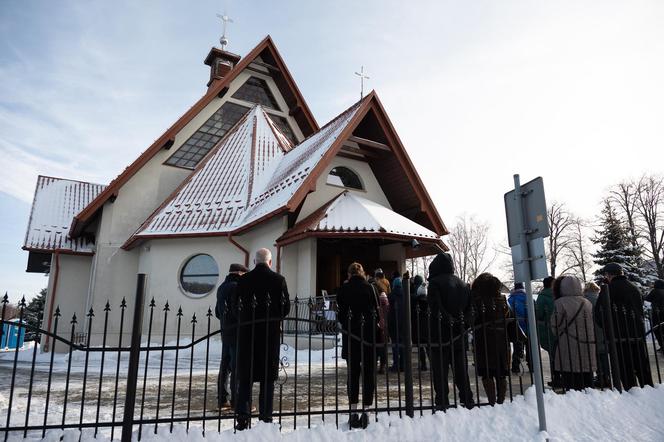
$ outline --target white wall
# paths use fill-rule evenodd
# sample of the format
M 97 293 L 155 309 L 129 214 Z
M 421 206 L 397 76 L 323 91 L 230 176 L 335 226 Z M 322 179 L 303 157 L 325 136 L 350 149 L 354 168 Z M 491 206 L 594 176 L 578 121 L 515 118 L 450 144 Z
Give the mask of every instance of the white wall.
M 297 221 L 300 221 L 333 198 L 345 190 L 349 190 L 364 198 L 374 201 L 386 207 L 392 209 L 384 193 L 370 167 L 366 162 L 356 160 L 337 156 L 332 160 L 330 164 L 323 172 L 316 182 L 316 190 L 307 196 Z M 356 172 L 360 177 L 364 186 L 364 190 L 346 189 L 342 187 L 327 184 L 327 178 L 331 170 L 338 166 L 344 166 Z
M 85 301 L 88 291 L 92 260 L 92 256 L 70 255 L 60 254 L 57 287 L 54 286 L 56 274 L 56 254 L 53 254 L 51 264 L 47 289 L 47 299 L 44 312 L 45 318 L 43 324 L 44 329 L 48 328 L 49 322 L 47 317 L 53 303 L 53 314 L 59 306 L 61 315 L 58 326 L 57 335 L 69 340 L 71 333 L 71 321 L 74 314 L 77 318 L 76 333 L 86 331 L 87 314 Z M 56 352 L 69 351 L 63 343 L 58 343 L 55 348 Z M 54 318 L 52 318 L 49 331 L 54 332 Z M 103 305 L 100 309 L 95 308 L 95 314 L 99 315 L 103 310 Z M 53 347 L 51 339 L 48 347 Z

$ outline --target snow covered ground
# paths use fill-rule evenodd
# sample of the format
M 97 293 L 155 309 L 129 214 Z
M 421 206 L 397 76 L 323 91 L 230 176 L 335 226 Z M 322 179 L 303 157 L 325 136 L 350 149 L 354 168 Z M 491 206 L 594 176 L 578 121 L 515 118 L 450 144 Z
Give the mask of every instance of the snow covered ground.
M 221 440 L 250 441 L 302 441 L 313 442 L 366 441 L 375 440 L 404 442 L 438 440 L 461 441 L 584 441 L 621 441 L 625 440 L 648 441 L 664 441 L 664 385 L 659 385 L 654 388 L 635 389 L 623 394 L 612 391 L 589 390 L 585 392 L 570 392 L 562 396 L 548 391 L 545 396 L 549 432 L 543 433 L 538 432 L 536 404 L 534 389 L 529 389 L 524 396 L 515 398 L 514 402 L 494 407 L 484 407 L 471 410 L 455 409 L 434 415 L 417 416 L 413 419 L 379 415 L 379 423 L 372 422 L 367 430 L 348 431 L 345 424 L 339 429 L 329 424 L 312 428 L 280 433 L 277 425 L 257 424 L 250 430 L 235 434 L 230 430 L 220 433 L 208 431 L 204 439 L 199 428 L 192 428 L 187 435 L 183 426 L 175 427 L 173 435 L 165 428 L 157 435 L 144 431 L 142 440 L 149 441 L 176 440 L 185 441 L 216 441 Z M 79 441 L 80 432 L 72 430 L 65 432 L 63 441 Z M 58 441 L 63 435 L 61 431 L 52 431 L 47 434 L 47 441 Z M 81 441 L 93 441 L 92 436 L 84 433 Z

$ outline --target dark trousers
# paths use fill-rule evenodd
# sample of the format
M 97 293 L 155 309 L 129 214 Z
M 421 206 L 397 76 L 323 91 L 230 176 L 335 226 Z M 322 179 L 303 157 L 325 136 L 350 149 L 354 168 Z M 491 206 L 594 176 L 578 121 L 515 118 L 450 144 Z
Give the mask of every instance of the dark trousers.
M 645 343 L 642 339 L 636 342 L 624 342 L 617 345 L 618 360 L 622 385 L 626 391 L 635 386 L 653 385 L 652 375 L 648 359 L 646 354 Z
M 559 374 L 563 388 L 567 390 L 582 390 L 586 388 L 593 388 L 593 376 L 592 372 L 560 372 Z
M 419 369 L 421 370 L 425 370 L 427 369 L 426 354 L 426 349 L 423 343 L 418 347 L 419 361 Z
M 351 352 L 350 356 L 350 360 L 347 361 L 348 365 L 348 395 L 350 404 L 359 404 L 360 376 L 362 377 L 362 402 L 364 406 L 372 405 L 375 385 L 375 363 L 372 347 L 364 346 L 364 351 Z
M 237 397 L 237 401 L 235 406 L 235 410 L 239 420 L 244 420 L 250 418 L 253 381 L 245 380 L 238 381 Z M 259 398 L 259 419 L 265 422 L 272 422 L 274 389 L 274 381 L 260 381 Z
M 438 347 L 432 348 L 430 361 L 433 374 L 433 379 L 435 394 L 435 408 L 444 410 L 449 407 L 449 388 L 448 384 L 449 368 L 452 367 L 454 378 L 454 383 L 458 389 L 460 401 L 468 408 L 472 408 L 474 404 L 472 391 L 470 385 L 465 354 L 465 350 L 460 344 L 450 349 L 450 347 L 444 347 L 442 351 Z
M 380 367 L 383 368 L 387 365 L 388 361 L 388 347 L 389 345 L 386 340 L 385 342 L 378 345 L 377 348 L 377 356 L 379 364 Z
M 530 351 L 530 344 L 528 340 L 524 341 L 517 341 L 513 343 L 514 349 L 512 356 L 512 367 L 519 367 L 522 360 L 524 356 L 524 349 L 525 351 L 525 356 L 527 364 L 529 371 L 532 371 L 532 365 Z
M 229 398 L 229 393 L 227 387 L 228 380 L 230 374 L 230 401 L 231 405 L 235 404 L 236 383 L 235 376 L 235 346 L 229 343 L 230 344 L 223 343 L 222 350 L 221 362 L 218 377 L 218 404 L 221 405 L 225 403 Z

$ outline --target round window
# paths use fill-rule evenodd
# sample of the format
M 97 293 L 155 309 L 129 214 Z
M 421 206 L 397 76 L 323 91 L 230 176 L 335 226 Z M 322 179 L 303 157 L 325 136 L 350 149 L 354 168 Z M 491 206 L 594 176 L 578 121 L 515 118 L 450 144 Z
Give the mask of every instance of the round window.
M 190 294 L 198 296 L 206 294 L 212 291 L 215 287 L 218 281 L 219 271 L 216 261 L 210 255 L 204 254 L 198 254 L 188 259 L 182 268 L 180 275 L 180 283 L 183 290 Z
M 329 174 L 327 179 L 327 183 L 332 185 L 354 189 L 363 190 L 362 182 L 357 174 L 348 168 L 341 166 L 337 166 L 332 169 Z

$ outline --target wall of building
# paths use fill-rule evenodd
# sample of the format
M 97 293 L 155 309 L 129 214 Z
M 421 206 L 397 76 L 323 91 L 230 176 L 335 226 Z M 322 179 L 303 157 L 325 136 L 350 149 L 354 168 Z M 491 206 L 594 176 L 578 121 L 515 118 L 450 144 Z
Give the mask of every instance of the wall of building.
M 59 254 L 59 266 L 56 262 L 57 258 L 53 253 L 47 288 L 47 300 L 45 306 L 45 317 L 51 310 L 51 303 L 53 314 L 58 307 L 61 313 L 57 331 L 58 336 L 69 339 L 71 334 L 71 320 L 75 313 L 77 322 L 75 333 L 84 333 L 87 329 L 87 311 L 85 302 L 88 292 L 92 260 L 92 256 L 71 255 Z M 46 317 L 43 327 L 53 333 L 55 324 L 53 317 L 50 323 Z M 55 347 L 56 352 L 63 352 L 68 351 L 67 346 L 60 342 Z M 97 316 L 103 309 L 103 305 L 94 309 Z M 58 272 L 57 286 L 55 286 L 56 273 Z M 52 348 L 52 339 L 48 347 Z M 55 267 L 60 267 L 57 272 Z
M 307 216 L 342 192 L 348 190 L 362 197 L 376 202 L 391 209 L 391 207 L 384 193 L 370 167 L 366 162 L 337 156 L 331 162 L 316 181 L 316 190 L 308 195 L 306 198 L 298 218 L 298 221 L 303 219 Z M 358 174 L 362 181 L 365 190 L 348 189 L 341 187 L 327 184 L 327 178 L 331 170 L 338 166 L 345 166 Z

